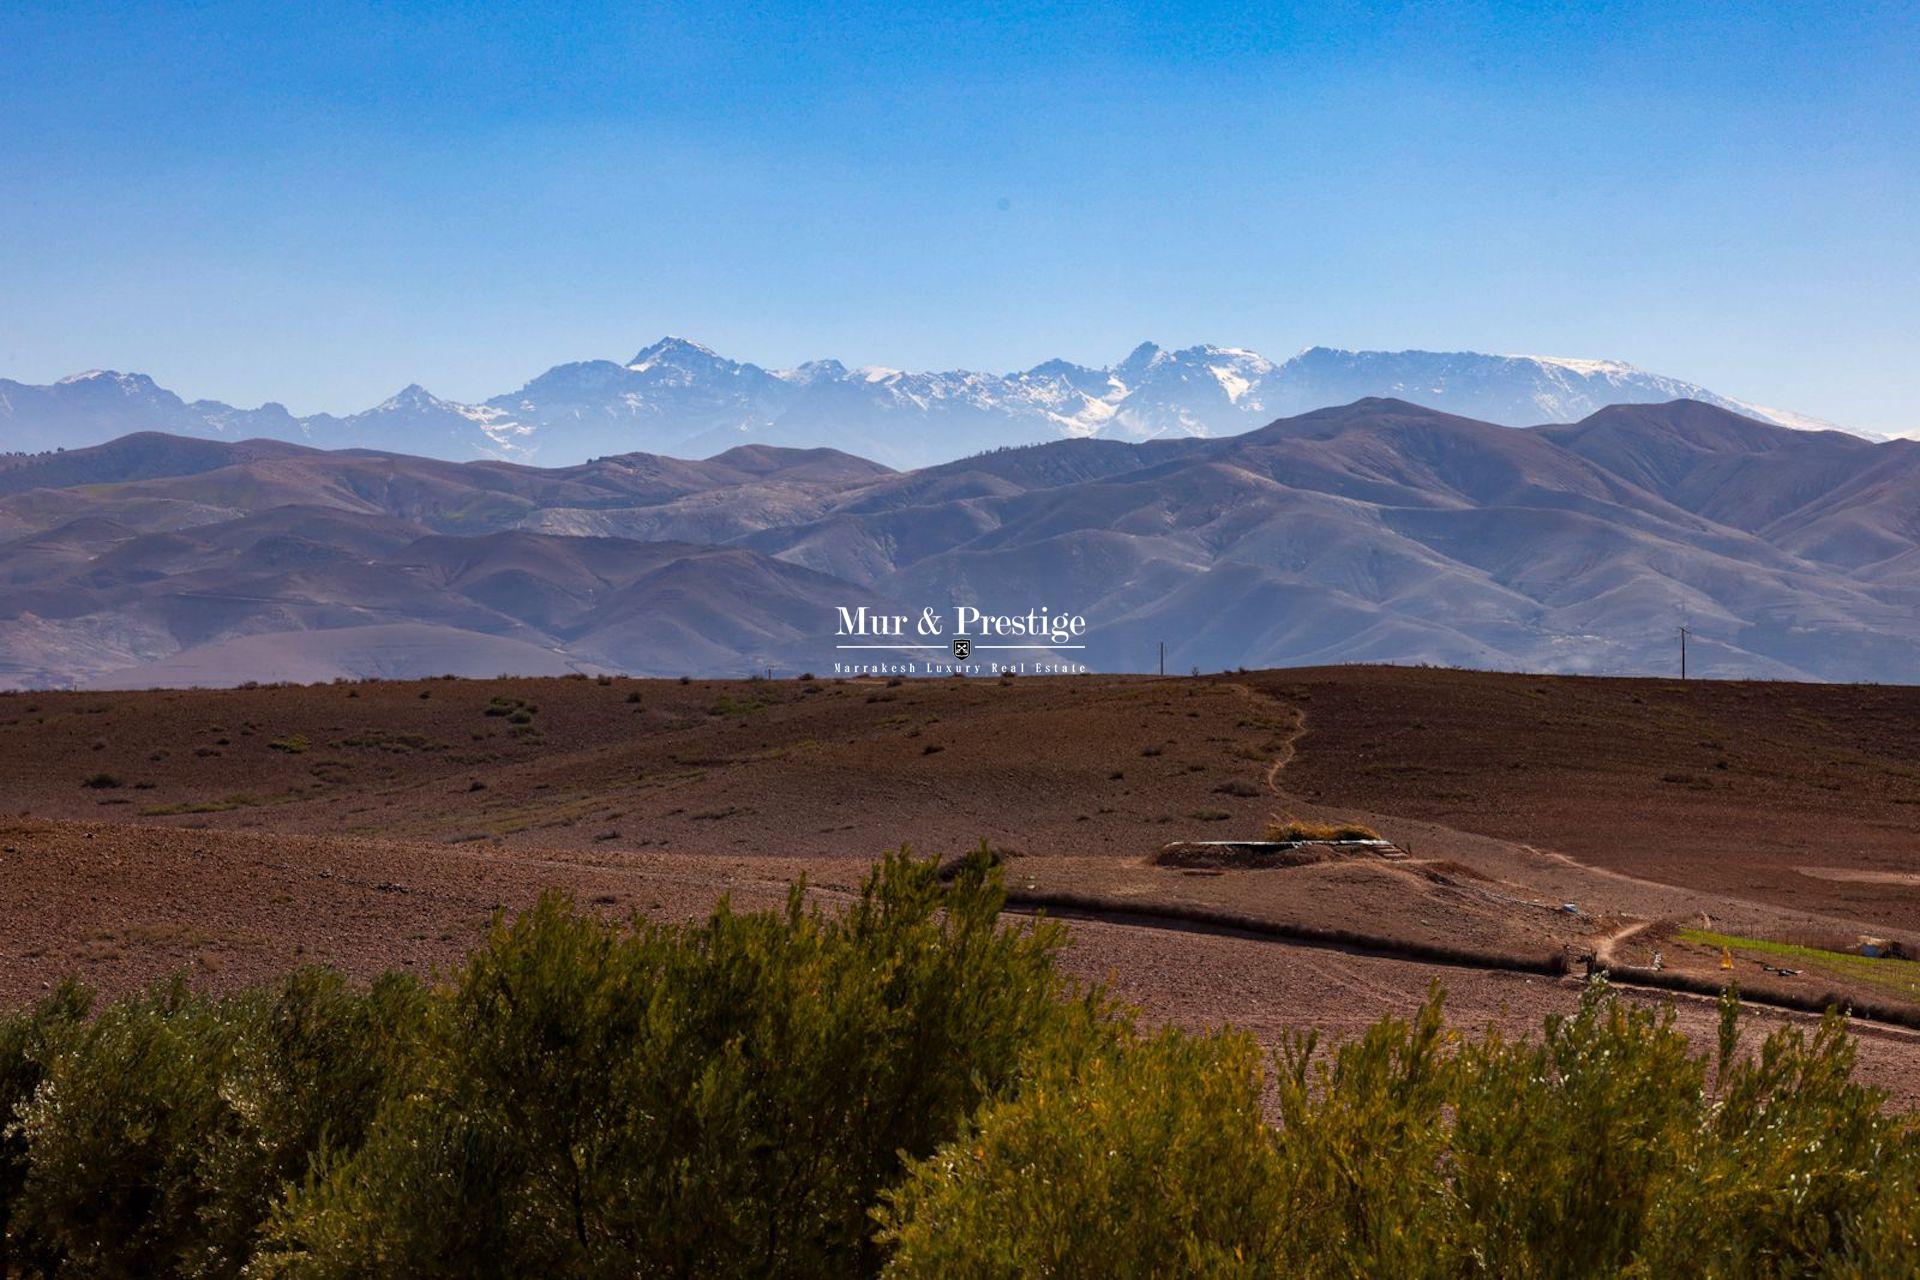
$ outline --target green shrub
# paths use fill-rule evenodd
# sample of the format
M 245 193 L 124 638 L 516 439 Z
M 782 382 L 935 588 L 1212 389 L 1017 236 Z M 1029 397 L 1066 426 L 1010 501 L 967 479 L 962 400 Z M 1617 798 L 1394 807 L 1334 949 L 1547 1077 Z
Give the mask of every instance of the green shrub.
M 1062 938 L 1056 926 L 999 928 L 1002 891 L 978 857 L 942 892 L 932 862 L 887 858 L 843 915 L 807 910 L 796 888 L 785 913 L 736 914 L 724 902 L 702 926 L 609 929 L 554 897 L 495 929 L 431 1017 L 419 1077 L 383 1109 L 364 1146 L 296 1193 L 277 1223 L 262 1273 L 291 1276 L 402 1275 L 871 1274 L 880 1260 L 867 1212 L 909 1158 L 930 1155 L 985 1100 L 1006 1094 L 1032 1062 L 1111 1035 L 1118 1024 L 1096 999 L 1070 1000 L 1051 960 Z
M 1043 1072 L 1017 1100 L 986 1107 L 975 1130 L 916 1165 L 879 1214 L 885 1238 L 899 1246 L 889 1268 L 900 1276 L 1037 1274 L 1513 1277 L 1910 1276 L 1920 1247 L 1920 1139 L 1912 1119 L 1886 1114 L 1881 1094 L 1852 1081 L 1853 1047 L 1837 1014 L 1810 1037 L 1792 1027 L 1776 1030 L 1750 1058 L 1736 1054 L 1736 1008 L 1729 1000 L 1714 1079 L 1664 1012 L 1635 1007 L 1595 983 L 1573 1016 L 1550 1019 L 1539 1039 L 1460 1041 L 1445 1029 L 1437 992 L 1413 1021 L 1384 1020 L 1322 1062 L 1311 1035 L 1292 1041 L 1273 1086 L 1277 1125 L 1264 1125 L 1230 1041 L 1186 1040 L 1127 1049 L 1120 1064 L 1094 1054 L 1069 1076 Z M 1204 1132 L 1210 1147 L 1184 1142 Z
M 138 998 L 108 1004 L 92 1021 L 56 1020 L 32 1051 L 38 1074 L 30 1096 L 15 1103 L 12 1133 L 28 1154 L 27 1167 L 9 1216 L 9 1229 L 26 1256 L 54 1275 L 236 1277 L 252 1255 L 256 1233 L 275 1201 L 328 1145 L 358 1143 L 384 1087 L 393 1044 L 403 1043 L 418 989 L 403 979 L 385 979 L 368 995 L 354 994 L 335 974 L 305 970 L 280 986 L 218 1001 L 192 994 L 178 979 Z
M 1649 1276 L 1689 1269 L 1695 1274 L 1730 1277 L 1808 1274 L 1822 1264 L 1833 1275 L 1910 1275 L 1920 1254 L 1920 1144 L 1910 1119 L 1903 1125 L 1883 1113 L 1883 1095 L 1852 1080 L 1856 1048 L 1838 1015 L 1825 1017 L 1810 1038 L 1797 1027 L 1780 1027 L 1749 1056 L 1736 1056 L 1736 1012 L 1729 1001 L 1724 1016 L 1714 1107 L 1684 1135 L 1683 1184 L 1655 1201 L 1649 1214 L 1642 1264 Z
M 1126 1015 L 1058 973 L 1059 925 L 1006 926 L 992 853 L 945 865 L 889 856 L 842 911 L 809 910 L 797 888 L 783 912 L 736 913 L 724 902 L 701 924 L 610 926 L 553 896 L 495 928 L 466 964 L 433 989 L 394 976 L 361 993 L 336 974 L 311 970 L 226 998 L 195 995 L 179 980 L 99 1009 L 73 984 L 0 1022 L 0 1276 L 17 1277 L 631 1276 L 636 1275 L 929 1276 L 1650 1277 L 1909 1276 L 1920 1250 L 1920 1130 L 1853 1079 L 1854 1045 L 1837 1014 L 1811 1032 L 1787 1026 L 1742 1052 L 1736 1002 L 1726 1001 L 1718 1055 L 1694 1054 L 1667 1011 L 1623 1001 L 1600 981 L 1534 1038 L 1448 1031 L 1437 989 L 1412 1020 L 1385 1019 L 1326 1056 L 1310 1034 L 1289 1039 L 1271 1075 L 1244 1035 L 1137 1034 Z
M 85 988 L 70 980 L 63 983 L 29 1011 L 0 1015 L 0 1276 L 12 1276 L 11 1265 L 42 1270 L 50 1259 L 24 1241 L 17 1241 L 11 1225 L 30 1166 L 27 1138 L 15 1122 L 18 1111 L 32 1100 L 42 1081 L 52 1045 L 65 1037 L 91 1009 L 93 997 Z
M 1276 1153 L 1260 1120 L 1260 1052 L 1249 1038 L 1232 1034 L 1198 1037 L 1164 1032 L 1121 1049 L 1050 1061 L 1017 1096 L 991 1103 L 982 1111 L 976 1133 L 915 1164 L 876 1213 L 883 1241 L 896 1248 L 886 1274 L 903 1277 L 1074 1275 L 1112 1277 L 1274 1272 L 1285 1231 Z
M 1446 1274 L 1448 1258 L 1444 1240 L 1452 1210 L 1444 1183 L 1446 1077 L 1445 1034 L 1437 992 L 1411 1022 L 1386 1017 L 1336 1052 L 1329 1063 L 1316 1060 L 1317 1038 L 1309 1033 L 1289 1040 L 1275 1086 L 1281 1126 L 1275 1138 L 1281 1163 L 1289 1255 L 1303 1274 L 1372 1276 Z

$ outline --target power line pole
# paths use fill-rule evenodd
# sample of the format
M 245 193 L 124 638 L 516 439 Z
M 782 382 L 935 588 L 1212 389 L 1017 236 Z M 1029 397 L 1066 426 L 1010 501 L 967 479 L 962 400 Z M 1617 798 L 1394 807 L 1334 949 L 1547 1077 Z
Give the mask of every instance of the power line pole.
M 1689 632 L 1687 627 L 1681 625 L 1679 629 L 1680 645 L 1680 677 L 1683 681 L 1687 679 L 1687 640 Z
M 1165 645 L 1163 640 L 1158 643 L 1158 673 L 1162 678 L 1165 674 Z

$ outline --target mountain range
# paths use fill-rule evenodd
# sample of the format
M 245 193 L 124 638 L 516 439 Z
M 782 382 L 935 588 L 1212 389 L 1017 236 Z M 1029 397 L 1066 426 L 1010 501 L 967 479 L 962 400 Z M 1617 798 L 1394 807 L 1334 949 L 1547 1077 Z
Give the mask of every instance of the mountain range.
M 370 448 L 461 461 L 484 458 L 559 466 L 639 450 L 685 457 L 709 456 L 742 444 L 837 448 L 899 467 L 924 467 L 993 448 L 1086 437 L 1130 441 L 1239 434 L 1282 416 L 1368 397 L 1391 397 L 1511 427 L 1577 420 L 1609 404 L 1697 400 L 1785 426 L 1821 429 L 1832 424 L 1731 399 L 1697 385 L 1611 361 L 1463 353 L 1348 351 L 1314 346 L 1278 364 L 1246 349 L 1200 345 L 1172 351 L 1147 342 L 1105 369 L 1055 359 L 1015 373 L 916 373 L 818 360 L 780 371 L 735 361 L 687 339 L 665 337 L 626 361 L 592 360 L 555 366 L 515 391 L 472 405 L 440 399 L 416 383 L 361 414 L 295 416 L 277 402 L 248 410 L 209 400 L 186 401 L 142 374 L 92 370 L 45 386 L 0 380 L 0 449 L 31 452 L 93 445 L 138 430 L 222 440 L 273 439 L 327 448 Z
M 700 462 L 634 452 L 561 468 L 139 433 L 100 446 L 0 458 L 0 686 L 131 686 L 370 676 L 619 670 L 654 675 L 833 670 L 837 608 L 1075 612 L 1088 618 L 1087 649 L 1068 655 L 1101 670 L 1147 670 L 1164 640 L 1169 670 L 1378 660 L 1572 672 L 1673 673 L 1678 626 L 1691 628 L 1696 675 L 1912 682 L 1920 678 L 1920 444 L 1778 427 L 1698 401 L 1608 406 L 1569 424 L 1513 429 L 1390 398 L 1365 398 L 1225 437 L 1069 438 L 902 472 L 837 450 L 742 445 Z

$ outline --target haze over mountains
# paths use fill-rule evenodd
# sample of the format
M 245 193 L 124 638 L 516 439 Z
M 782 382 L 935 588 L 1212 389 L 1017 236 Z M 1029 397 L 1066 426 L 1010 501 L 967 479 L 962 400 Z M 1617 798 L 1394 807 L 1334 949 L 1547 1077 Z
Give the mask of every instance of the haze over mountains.
M 1280 363 L 1244 349 L 1202 345 L 1171 351 L 1146 342 L 1106 369 L 1053 360 L 1015 373 L 916 373 L 820 360 L 779 371 L 739 362 L 682 338 L 665 338 L 641 350 L 629 361 L 593 360 L 556 366 L 512 392 L 472 405 L 443 400 L 415 384 L 361 414 L 295 416 L 278 403 L 245 410 L 212 400 L 185 401 L 141 374 L 92 370 L 44 387 L 0 380 L 0 449 L 29 451 L 82 447 L 146 429 L 220 440 L 274 439 L 328 448 L 373 448 L 462 461 L 488 457 L 555 467 L 637 450 L 687 457 L 711 456 L 743 443 L 836 448 L 898 467 L 927 466 L 996 447 L 1084 437 L 1131 440 L 1240 434 L 1280 417 L 1370 396 L 1392 397 L 1511 427 L 1578 420 L 1609 404 L 1697 400 L 1791 427 L 1825 428 L 1832 424 L 1731 399 L 1703 387 L 1610 361 L 1414 351 L 1360 352 L 1314 347 Z
M 1695 674 L 1910 682 L 1920 678 L 1920 443 L 1778 428 L 1697 401 L 1607 407 L 1573 424 L 1515 429 L 1372 397 L 1223 438 L 1063 439 L 900 473 L 836 450 L 747 445 L 698 462 L 636 452 L 560 469 L 140 433 L 99 447 L 0 459 L 0 684 L 129 686 L 375 675 L 621 670 L 647 674 L 832 671 L 836 608 L 864 604 L 911 614 L 964 602 L 1007 614 L 1039 607 L 1088 617 L 1087 650 L 1069 655 L 1102 670 L 1147 670 L 1165 640 L 1170 670 L 1382 660 L 1576 672 L 1671 673 L 1678 624 L 1692 628 Z

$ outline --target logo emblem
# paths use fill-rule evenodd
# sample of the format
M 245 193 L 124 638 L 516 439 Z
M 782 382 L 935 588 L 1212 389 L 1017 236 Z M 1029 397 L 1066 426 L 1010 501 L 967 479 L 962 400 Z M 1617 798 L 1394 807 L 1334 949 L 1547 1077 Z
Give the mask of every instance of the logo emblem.
M 952 650 L 955 660 L 964 661 L 969 658 L 971 651 L 971 641 L 969 637 L 957 636 L 952 640 Z

